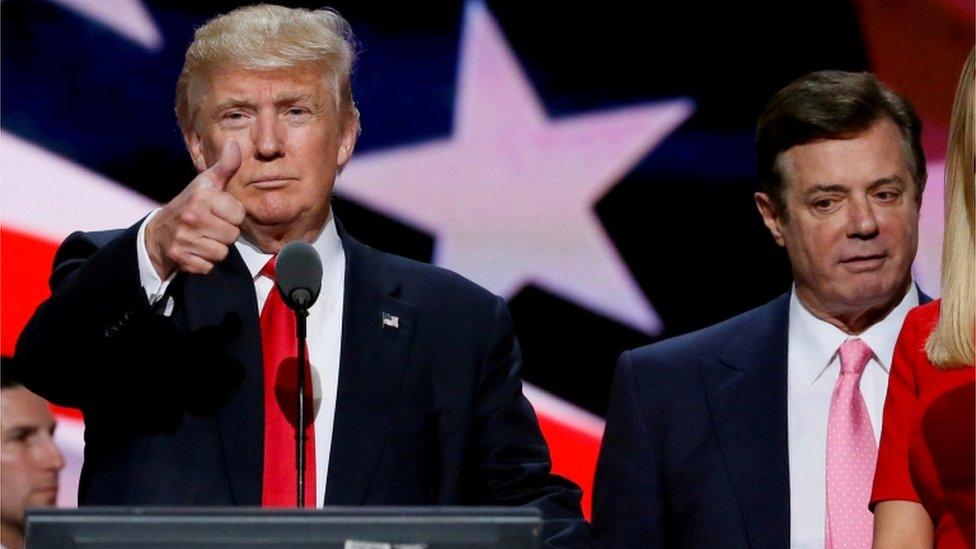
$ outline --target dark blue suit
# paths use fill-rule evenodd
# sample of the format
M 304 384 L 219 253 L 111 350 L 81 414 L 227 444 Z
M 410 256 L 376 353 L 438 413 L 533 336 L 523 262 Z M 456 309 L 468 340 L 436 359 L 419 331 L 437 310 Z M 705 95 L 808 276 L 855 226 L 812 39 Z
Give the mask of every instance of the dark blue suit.
M 594 527 L 601 545 L 613 547 L 788 547 L 790 521 L 787 428 L 787 335 L 789 300 L 789 293 L 763 306 L 706 329 L 624 353 L 616 370 L 596 479 L 593 509 Z
M 729 547 L 784 548 L 790 544 L 790 498 L 787 391 L 788 324 L 790 296 L 789 292 L 764 305 L 705 329 L 624 353 L 615 374 L 594 491 L 593 524 L 601 547 Z M 921 303 L 931 300 L 920 292 Z
M 55 402 L 82 408 L 86 419 L 86 452 L 79 497 L 81 504 L 120 505 L 260 505 L 263 431 L 263 380 L 258 315 L 253 281 L 236 249 L 207 276 L 179 275 L 169 288 L 176 307 L 169 318 L 152 311 L 140 286 L 136 255 L 137 225 L 124 231 L 73 234 L 60 247 L 51 281 L 53 296 L 39 307 L 17 344 L 19 375 L 28 387 Z M 550 458 L 531 408 L 520 392 L 520 354 L 504 301 L 451 272 L 373 250 L 351 238 L 339 227 L 347 263 L 338 395 L 325 503 L 329 505 L 535 505 L 547 519 L 544 535 L 553 545 L 586 545 L 589 533 L 579 509 L 580 490 L 570 482 L 550 474 Z M 383 313 L 399 317 L 399 327 L 383 326 Z

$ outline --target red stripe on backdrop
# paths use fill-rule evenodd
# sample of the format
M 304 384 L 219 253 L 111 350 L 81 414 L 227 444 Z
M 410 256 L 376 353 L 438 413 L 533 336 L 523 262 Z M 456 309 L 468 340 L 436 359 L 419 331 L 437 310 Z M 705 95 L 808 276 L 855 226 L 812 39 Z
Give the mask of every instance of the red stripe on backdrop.
M 51 404 L 49 404 L 52 413 L 61 418 L 68 418 L 83 421 L 83 415 L 80 410 L 72 408 L 63 407 Z
M 0 349 L 5 356 L 13 355 L 17 338 L 38 305 L 50 294 L 47 284 L 57 247 L 56 243 L 33 236 L 8 227 L 0 227 L 0 341 Z M 81 419 L 81 413 L 75 409 L 51 405 L 52 411 L 59 416 L 68 418 Z
M 541 429 L 550 449 L 553 463 L 553 472 L 576 482 L 583 490 L 582 506 L 586 518 L 590 520 L 592 489 L 596 465 L 601 439 L 547 416 L 543 412 L 536 410 Z
M 36 308 L 50 293 L 47 284 L 57 246 L 56 243 L 35 237 L 8 227 L 0 227 L 0 349 L 4 355 L 13 355 L 17 337 Z
M 973 1 L 934 0 L 893 2 L 889 0 L 855 0 L 858 14 L 873 72 L 883 81 L 910 99 L 926 124 L 947 127 L 958 78 L 968 52 L 973 46 Z M 935 157 L 942 157 L 945 143 L 941 141 L 942 149 L 926 151 Z

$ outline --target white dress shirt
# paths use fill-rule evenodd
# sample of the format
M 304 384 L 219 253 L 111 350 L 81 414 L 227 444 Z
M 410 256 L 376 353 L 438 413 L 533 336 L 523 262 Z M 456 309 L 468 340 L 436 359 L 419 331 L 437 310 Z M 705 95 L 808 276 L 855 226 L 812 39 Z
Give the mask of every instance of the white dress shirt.
M 918 305 L 918 291 L 913 283 L 903 299 L 885 318 L 857 336 L 850 336 L 835 326 L 812 315 L 799 300 L 794 287 L 789 308 L 788 351 L 788 433 L 791 506 L 791 548 L 823 549 L 825 538 L 826 474 L 826 445 L 829 407 L 834 386 L 840 374 L 838 349 L 847 338 L 858 337 L 870 347 L 874 354 L 862 374 L 860 388 L 867 407 L 876 442 L 879 436 L 893 350 L 904 319 L 910 309 Z
M 307 321 L 308 335 L 307 343 L 309 356 L 315 415 L 314 419 L 316 468 L 316 507 L 323 507 L 329 461 L 337 397 L 344 297 L 345 257 L 331 211 L 326 224 L 312 245 L 320 255 L 323 266 L 322 285 L 318 299 L 310 309 Z M 260 271 L 272 256 L 263 252 L 241 236 L 235 245 L 254 281 L 258 310 L 258 316 L 274 284 L 269 278 L 260 275 Z M 145 226 L 155 214 L 155 210 L 141 225 L 137 238 L 137 252 L 142 286 L 151 305 L 164 295 L 172 278 L 162 281 L 152 266 L 145 244 Z M 168 316 L 173 310 L 172 297 L 163 311 Z

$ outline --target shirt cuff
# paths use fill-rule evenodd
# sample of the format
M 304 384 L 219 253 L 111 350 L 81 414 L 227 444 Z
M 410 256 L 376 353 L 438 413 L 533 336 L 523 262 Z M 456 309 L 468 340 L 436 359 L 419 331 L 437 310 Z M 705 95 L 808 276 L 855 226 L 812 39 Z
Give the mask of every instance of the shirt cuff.
M 149 304 L 152 305 L 165 295 L 166 290 L 175 276 L 175 272 L 164 280 L 160 278 L 153 265 L 149 256 L 145 241 L 145 233 L 147 225 L 155 215 L 159 212 L 161 208 L 157 208 L 150 213 L 141 224 L 137 236 L 137 254 L 141 285 L 146 294 Z

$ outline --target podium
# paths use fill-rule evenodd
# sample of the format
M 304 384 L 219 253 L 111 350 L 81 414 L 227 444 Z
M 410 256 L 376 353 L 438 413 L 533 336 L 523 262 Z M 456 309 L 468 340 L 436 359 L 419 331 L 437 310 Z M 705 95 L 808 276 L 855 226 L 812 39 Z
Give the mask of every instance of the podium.
M 539 547 L 542 522 L 538 509 L 501 507 L 330 507 L 319 509 L 202 508 L 118 507 L 86 507 L 78 509 L 31 508 L 27 513 L 26 532 L 27 548 L 58 548 L 63 547 L 113 549 L 140 547 L 161 548 L 226 548 L 313 547 L 351 549 L 533 548 Z

